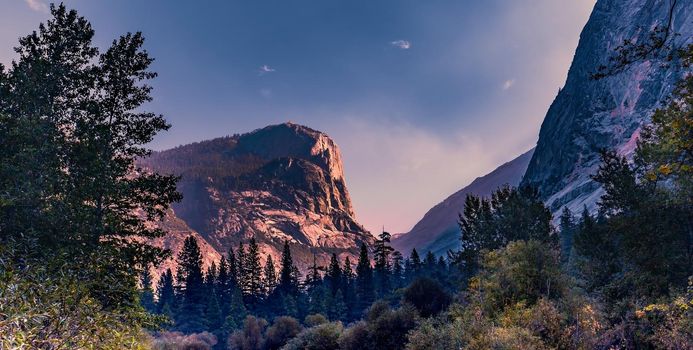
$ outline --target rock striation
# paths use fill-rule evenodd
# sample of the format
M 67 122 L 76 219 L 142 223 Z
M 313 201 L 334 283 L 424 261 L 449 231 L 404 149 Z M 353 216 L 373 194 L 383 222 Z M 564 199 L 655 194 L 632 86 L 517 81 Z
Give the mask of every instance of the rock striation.
M 628 0 L 598 0 L 588 22 L 582 31 L 577 49 L 565 83 L 550 107 L 541 128 L 536 148 L 522 183 L 537 186 L 552 211 L 559 214 L 565 205 L 577 215 L 585 206 L 591 211 L 595 211 L 603 190 L 590 177 L 600 165 L 599 149 L 614 150 L 628 157 L 632 156 L 641 130 L 655 110 L 662 105 L 683 73 L 676 62 L 668 62 L 666 57 L 671 51 L 693 42 L 693 2 L 680 0 L 668 1 Z M 602 65 L 608 64 L 617 47 L 627 39 L 637 43 L 645 43 L 654 28 L 668 28 L 667 45 L 645 59 L 637 61 L 618 73 L 599 80 L 594 80 L 590 77 Z

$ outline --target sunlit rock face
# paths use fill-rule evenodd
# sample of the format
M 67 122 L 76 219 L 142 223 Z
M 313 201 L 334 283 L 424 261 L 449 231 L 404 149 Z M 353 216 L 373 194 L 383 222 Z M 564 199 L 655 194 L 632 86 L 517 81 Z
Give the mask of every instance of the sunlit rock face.
M 179 187 L 184 196 L 183 202 L 173 205 L 176 215 L 196 231 L 220 253 L 224 253 L 253 237 L 257 240 L 264 259 L 269 254 L 278 260 L 285 240 L 291 241 L 294 261 L 303 270 L 313 263 L 313 253 L 320 264 L 327 265 L 331 253 L 336 253 L 342 261 L 348 255 L 355 261 L 361 243 L 371 244 L 374 238 L 356 221 L 344 177 L 340 153 L 336 144 L 325 134 L 300 125 L 285 123 L 264 128 L 242 135 L 237 135 L 191 144 L 156 153 L 142 162 L 144 166 L 160 172 L 182 175 Z
M 667 45 L 675 49 L 691 42 L 693 38 L 693 1 L 599 0 L 581 34 L 580 40 L 565 84 L 550 107 L 541 128 L 538 143 L 522 183 L 536 185 L 553 212 L 558 214 L 565 205 L 575 213 L 581 212 L 584 205 L 593 212 L 603 191 L 590 177 L 597 170 L 600 163 L 599 149 L 615 150 L 628 157 L 633 155 L 639 133 L 652 114 L 670 95 L 676 81 L 682 77 L 682 71 L 675 63 L 667 62 L 666 57 L 672 49 L 664 49 L 647 59 L 634 63 L 621 72 L 596 81 L 589 78 L 600 66 L 607 64 L 615 49 L 627 38 L 641 44 L 648 38 L 652 29 L 658 26 L 666 26 L 671 16 L 671 36 Z

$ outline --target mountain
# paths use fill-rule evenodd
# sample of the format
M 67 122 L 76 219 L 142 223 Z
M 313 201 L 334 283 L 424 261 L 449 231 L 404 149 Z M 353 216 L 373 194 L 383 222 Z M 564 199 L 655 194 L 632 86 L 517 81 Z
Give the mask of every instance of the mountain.
M 560 91 L 550 107 L 541 128 L 536 148 L 522 183 L 536 185 L 552 211 L 558 214 L 565 205 L 575 213 L 581 212 L 584 205 L 593 212 L 603 191 L 590 177 L 600 165 L 599 149 L 614 150 L 627 157 L 632 156 L 640 131 L 654 111 L 669 96 L 676 81 L 680 79 L 682 72 L 675 62 L 667 62 L 666 57 L 675 48 L 679 48 L 693 40 L 693 1 L 599 0 L 581 34 L 578 46 L 564 86 Z M 627 39 L 640 44 L 647 42 L 652 29 L 659 27 L 669 29 L 667 43 L 663 49 L 654 51 L 647 59 L 635 62 L 618 73 L 599 80 L 589 79 L 600 65 L 607 65 L 615 49 Z
M 331 253 L 335 253 L 342 259 L 349 255 L 355 261 L 361 243 L 371 244 L 374 238 L 356 220 L 345 181 L 339 147 L 325 134 L 298 124 L 287 123 L 265 127 L 246 134 L 230 136 L 177 147 L 166 151 L 156 152 L 141 162 L 144 167 L 160 172 L 181 175 L 178 187 L 184 197 L 182 202 L 173 205 L 174 214 L 220 253 L 224 253 L 255 236 L 263 258 L 269 253 L 278 262 L 285 239 L 291 242 L 294 261 L 302 271 L 311 265 L 315 254 L 319 264 L 328 264 Z
M 488 196 L 495 190 L 505 184 L 517 186 L 520 182 L 535 149 L 533 149 L 500 166 L 489 174 L 475 179 L 472 183 L 453 194 L 429 210 L 419 222 L 409 232 L 396 236 L 392 242 L 393 247 L 406 255 L 414 248 L 421 252 L 431 251 L 438 256 L 444 255 L 450 249 L 457 249 L 459 242 L 459 229 L 457 225 L 458 217 L 464 206 L 464 202 L 467 195 Z

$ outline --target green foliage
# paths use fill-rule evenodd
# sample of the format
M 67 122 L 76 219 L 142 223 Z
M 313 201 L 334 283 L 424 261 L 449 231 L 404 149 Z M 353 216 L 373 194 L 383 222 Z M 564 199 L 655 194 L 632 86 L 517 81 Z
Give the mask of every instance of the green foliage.
M 289 341 L 298 335 L 303 329 L 300 323 L 295 318 L 284 316 L 274 318 L 273 324 L 267 330 L 265 336 L 264 348 L 268 350 L 276 350 L 282 347 Z
M 363 310 L 371 304 L 375 300 L 373 276 L 373 271 L 368 253 L 368 249 L 364 243 L 361 246 L 359 258 L 356 271 L 356 294 L 358 302 L 357 310 Z
M 149 316 L 141 309 L 135 308 L 128 310 L 105 310 L 99 301 L 93 298 L 88 288 L 67 270 L 60 274 L 56 274 L 40 265 L 24 265 L 20 267 L 13 266 L 3 258 L 0 262 L 0 349 L 74 349 L 78 348 L 109 349 L 145 349 L 146 337 L 141 328 L 142 326 L 153 327 L 159 321 Z M 10 256 L 4 252 L 5 247 L 0 246 L 4 258 Z
M 330 350 L 339 349 L 339 338 L 343 331 L 343 325 L 339 322 L 334 322 L 332 323 L 324 323 L 317 326 L 305 329 L 285 345 L 282 349 L 287 350 Z
M 511 242 L 504 248 L 487 253 L 482 260 L 482 269 L 477 277 L 473 278 L 470 288 L 474 297 L 483 299 L 482 305 L 488 313 L 492 314 L 502 310 L 507 306 L 521 302 L 532 305 L 542 298 L 553 299 L 559 299 L 567 294 L 568 277 L 561 270 L 556 252 L 538 241 L 531 240 L 526 242 L 522 241 Z
M 437 314 L 445 309 L 450 302 L 450 297 L 440 285 L 435 281 L 429 278 L 418 278 L 407 287 L 404 291 L 402 302 L 412 306 L 418 311 L 420 316 L 426 318 Z
M 549 243 L 555 243 L 556 239 L 551 223 L 552 217 L 551 213 L 544 205 L 537 190 L 531 187 L 522 187 L 518 189 L 510 187 L 502 187 L 492 194 L 490 200 L 471 195 L 467 196 L 463 212 L 460 216 L 459 224 L 461 229 L 461 251 L 455 256 L 456 261 L 469 276 L 474 274 L 479 265 L 479 261 L 482 251 L 498 249 L 512 241 L 523 240 L 536 240 Z
M 249 315 L 245 319 L 243 323 L 243 328 L 231 334 L 228 340 L 228 348 L 232 350 L 262 350 L 264 339 L 263 334 L 267 325 L 266 320 Z

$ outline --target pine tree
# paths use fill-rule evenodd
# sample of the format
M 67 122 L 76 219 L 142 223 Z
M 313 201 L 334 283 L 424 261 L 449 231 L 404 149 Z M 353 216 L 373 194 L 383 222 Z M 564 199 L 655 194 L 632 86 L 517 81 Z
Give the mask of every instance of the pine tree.
M 395 250 L 389 245 L 391 236 L 389 232 L 383 231 L 380 235 L 378 240 L 376 240 L 374 248 L 374 257 L 375 265 L 374 269 L 375 285 L 378 297 L 382 297 L 389 293 L 391 288 L 391 284 L 390 277 L 391 269 L 390 254 Z
M 247 269 L 245 265 L 247 262 L 246 249 L 242 241 L 236 251 L 235 261 L 236 279 L 237 286 L 244 296 L 247 296 L 248 286 L 248 282 Z
M 152 289 L 152 277 L 149 268 L 144 268 L 141 275 L 141 279 L 140 302 L 146 311 L 152 313 L 156 311 L 156 306 L 154 300 L 154 293 Z
M 129 309 L 136 304 L 138 282 L 142 268 L 160 263 L 166 255 L 163 249 L 150 245 L 151 239 L 164 236 L 163 230 L 147 223 L 162 218 L 172 202 L 182 199 L 176 188 L 176 177 L 140 170 L 135 161 L 151 153 L 146 147 L 158 133 L 171 127 L 162 116 L 146 111 L 146 103 L 152 100 L 152 86 L 146 83 L 157 75 L 149 69 L 153 60 L 143 48 L 144 39 L 141 33 L 129 33 L 117 39 L 102 53 L 93 43 L 94 31 L 88 20 L 61 4 L 50 8 L 51 18 L 26 37 L 20 38 L 16 51 L 17 59 L 8 70 L 0 72 L 0 190 L 2 194 L 0 212 L 0 244 L 10 241 L 23 251 L 25 260 L 36 259 L 42 264 L 55 264 L 61 275 L 68 273 L 88 285 L 90 294 L 106 309 Z
M 202 270 L 202 259 L 200 249 L 194 236 L 189 236 L 185 239 L 183 247 L 178 256 L 179 269 L 182 280 L 182 303 L 176 318 L 176 325 L 178 329 L 184 332 L 200 332 L 206 329 L 204 310 L 206 305 L 205 296 L 205 288 Z
M 229 313 L 225 320 L 224 327 L 225 331 L 228 333 L 241 328 L 244 320 L 248 314 L 248 311 L 243 300 L 242 294 L 240 290 L 236 288 L 231 296 L 230 308 Z
M 207 295 L 207 302 L 205 312 L 206 328 L 210 331 L 215 333 L 223 327 L 224 320 L 219 299 L 216 292 L 214 290 Z
M 348 318 L 348 308 L 345 299 L 341 290 L 337 290 L 332 301 L 329 305 L 330 305 L 330 311 L 329 315 L 331 320 L 337 320 L 345 322 Z
M 408 259 L 408 264 L 406 265 L 406 269 L 407 281 L 410 282 L 414 280 L 421 272 L 422 268 L 422 264 L 418 253 L 416 249 L 412 249 L 412 250 Z
M 262 267 L 260 261 L 259 248 L 254 238 L 251 238 L 244 265 L 246 278 L 246 294 L 248 297 L 250 305 L 256 306 L 256 305 L 264 296 L 263 280 Z
M 342 284 L 342 270 L 338 260 L 336 254 L 333 253 L 331 257 L 330 264 L 325 278 L 329 286 L 332 295 L 334 296 L 340 288 Z
M 572 249 L 573 243 L 573 237 L 577 228 L 573 216 L 573 214 L 567 206 L 565 206 L 561 214 L 559 227 L 560 229 L 560 239 L 561 261 L 563 264 L 567 263 L 570 257 Z
M 273 293 L 276 288 L 278 283 L 277 278 L 276 271 L 273 260 L 271 255 L 268 254 L 267 257 L 264 269 L 264 287 L 267 295 Z
M 356 293 L 358 300 L 358 310 L 364 310 L 370 306 L 375 299 L 373 281 L 373 273 L 366 245 L 362 243 L 356 271 Z
M 322 282 L 322 278 L 317 263 L 316 256 L 317 255 L 313 254 L 313 264 L 310 268 L 309 273 L 306 277 L 305 286 L 309 293 L 314 289 L 319 287 Z
M 205 285 L 208 290 L 213 290 L 216 288 L 217 278 L 217 267 L 215 262 L 213 261 L 210 265 L 206 272 L 204 277 Z
M 280 275 L 279 278 L 279 283 L 278 287 L 283 294 L 297 295 L 298 291 L 298 285 L 296 277 L 294 273 L 294 267 L 289 244 L 289 240 L 285 241 L 282 255 Z
M 172 275 L 171 269 L 167 269 L 166 271 L 160 278 L 157 285 L 157 313 L 165 315 L 172 319 L 173 319 L 173 313 L 176 308 L 176 298 L 174 288 L 173 273 Z
M 237 259 L 234 252 L 233 248 L 229 248 L 227 255 L 228 272 L 229 276 L 229 281 L 230 287 L 237 288 L 238 286 L 238 276 Z
M 398 251 L 395 250 L 392 254 L 392 287 L 395 289 L 401 288 L 403 285 L 405 274 L 403 258 L 402 254 Z
M 230 281 L 228 268 L 228 264 L 226 258 L 222 257 L 219 263 L 219 270 L 216 289 L 218 295 L 219 303 L 222 315 L 226 315 L 228 311 L 230 301 L 231 291 L 232 286 Z
M 344 262 L 342 270 L 342 284 L 340 289 L 343 295 L 345 303 L 349 311 L 347 317 L 348 320 L 352 320 L 360 316 L 357 307 L 357 299 L 355 287 L 355 281 L 356 279 L 355 274 L 352 269 L 352 264 L 350 260 L 349 256 L 347 256 Z

